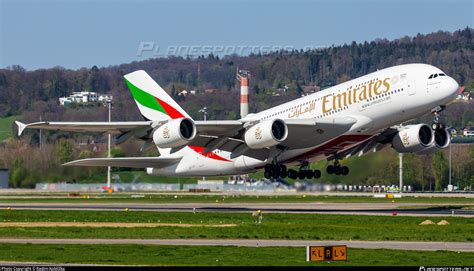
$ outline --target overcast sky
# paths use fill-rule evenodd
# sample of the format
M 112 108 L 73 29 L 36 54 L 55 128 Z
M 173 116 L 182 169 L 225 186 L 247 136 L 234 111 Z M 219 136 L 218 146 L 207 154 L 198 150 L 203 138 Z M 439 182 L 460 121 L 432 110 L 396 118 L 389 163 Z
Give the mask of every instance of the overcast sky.
M 353 42 L 369 41 L 379 38 L 393 39 L 408 35 L 424 34 L 439 30 L 452 31 L 468 26 L 473 28 L 474 16 L 474 0 L 458 1 L 439 0 L 421 1 L 371 1 L 367 0 L 357 1 L 302 1 L 264 1 L 246 0 L 234 1 L 212 0 L 197 1 L 185 0 L 154 1 L 148 0 L 129 1 L 117 0 L 92 1 L 78 0 L 68 1 L 0 0 L 0 69 L 12 65 L 20 65 L 28 69 L 48 68 L 59 65 L 68 68 L 114 65 L 177 52 L 183 55 L 203 52 L 202 45 L 219 54 L 223 50 L 241 49 L 233 52 L 245 54 L 256 48 L 265 51 L 272 47 L 300 48 L 336 45 Z M 142 54 L 138 55 L 140 45 Z

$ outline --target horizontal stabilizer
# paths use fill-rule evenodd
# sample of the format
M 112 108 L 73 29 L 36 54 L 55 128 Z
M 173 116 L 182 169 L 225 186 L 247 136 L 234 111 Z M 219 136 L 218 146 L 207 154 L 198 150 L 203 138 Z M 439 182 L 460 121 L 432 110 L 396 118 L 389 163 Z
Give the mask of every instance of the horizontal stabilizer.
M 39 122 L 27 124 L 24 124 L 18 121 L 16 121 L 18 128 L 18 135 L 21 135 L 25 128 L 30 129 L 38 129 L 53 130 L 75 132 L 108 132 L 118 134 L 129 131 L 139 129 L 145 128 L 149 127 L 151 129 L 152 122 L 148 121 L 140 121 L 118 122 Z
M 63 164 L 63 166 L 102 166 L 121 167 L 144 168 L 150 167 L 155 168 L 161 168 L 169 166 L 179 162 L 182 158 L 154 157 L 122 157 L 118 158 L 91 158 L 72 161 L 67 163 Z
M 26 127 L 27 127 L 27 125 L 21 122 L 17 121 L 14 122 L 17 124 L 18 128 L 18 136 L 22 136 L 21 135 Z

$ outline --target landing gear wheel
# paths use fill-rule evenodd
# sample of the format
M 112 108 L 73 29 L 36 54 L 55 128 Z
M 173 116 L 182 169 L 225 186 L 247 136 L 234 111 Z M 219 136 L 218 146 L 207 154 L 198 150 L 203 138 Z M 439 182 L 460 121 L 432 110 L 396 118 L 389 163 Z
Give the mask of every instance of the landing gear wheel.
M 334 174 L 336 175 L 340 175 L 342 172 L 342 170 L 340 166 L 335 166 L 334 169 Z
M 297 179 L 298 177 L 298 172 L 296 170 L 292 169 L 290 169 L 287 174 L 289 178 L 293 179 Z
M 326 170 L 328 174 L 333 174 L 334 172 L 335 166 L 331 165 L 328 165 Z
M 280 175 L 280 166 L 276 165 L 274 165 L 272 171 L 272 176 L 274 179 L 278 179 Z
M 309 170 L 305 170 L 306 178 L 308 179 L 312 179 L 314 175 L 313 176 L 313 171 Z
M 349 171 L 349 168 L 347 166 L 343 166 L 341 169 L 341 174 L 345 176 L 348 175 Z
M 306 172 L 304 170 L 300 170 L 299 172 L 298 170 L 298 178 L 301 180 L 305 179 L 306 176 Z
M 264 172 L 264 176 L 266 179 L 270 179 L 272 175 L 270 171 L 266 171 Z
M 321 176 L 321 171 L 319 170 L 314 170 L 313 173 L 313 175 L 315 179 L 319 179 Z

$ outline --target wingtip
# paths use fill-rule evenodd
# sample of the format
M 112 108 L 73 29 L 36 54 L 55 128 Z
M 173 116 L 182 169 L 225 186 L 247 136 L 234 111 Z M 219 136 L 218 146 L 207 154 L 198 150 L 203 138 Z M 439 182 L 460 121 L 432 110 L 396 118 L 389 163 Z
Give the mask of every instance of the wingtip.
M 18 127 L 18 136 L 22 136 L 21 135 L 26 127 L 27 127 L 27 125 L 19 121 L 15 121 L 15 123 Z

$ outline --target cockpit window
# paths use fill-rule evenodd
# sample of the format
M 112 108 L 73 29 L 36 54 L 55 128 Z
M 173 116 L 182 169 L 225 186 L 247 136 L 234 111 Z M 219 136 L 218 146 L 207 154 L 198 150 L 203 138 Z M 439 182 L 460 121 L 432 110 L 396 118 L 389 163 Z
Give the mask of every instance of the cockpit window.
M 442 73 L 438 73 L 440 74 L 432 74 L 427 78 L 430 79 L 437 78 L 439 76 L 446 76 L 446 74 Z

